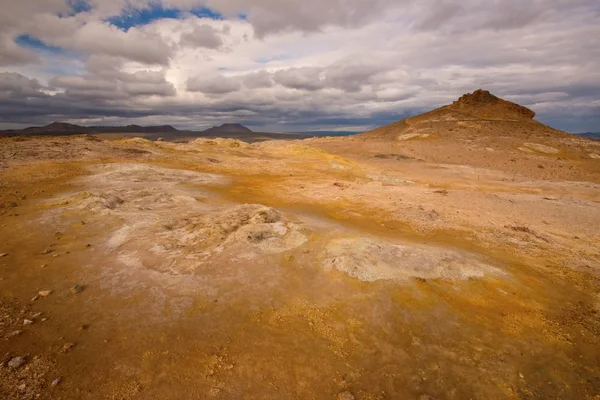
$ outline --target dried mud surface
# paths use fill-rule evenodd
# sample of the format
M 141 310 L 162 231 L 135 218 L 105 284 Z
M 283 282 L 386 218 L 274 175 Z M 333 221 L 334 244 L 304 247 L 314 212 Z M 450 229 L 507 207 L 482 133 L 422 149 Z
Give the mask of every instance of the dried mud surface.
M 153 142 L 143 139 L 102 140 L 92 137 L 0 138 L 0 399 L 598 399 L 600 395 L 600 160 L 586 155 L 600 153 L 594 142 L 540 141 L 530 135 L 486 139 L 455 131 L 452 138 L 420 132 L 415 124 L 410 130 L 400 126 L 394 142 L 359 137 L 248 144 L 230 139 L 198 140 L 188 143 Z

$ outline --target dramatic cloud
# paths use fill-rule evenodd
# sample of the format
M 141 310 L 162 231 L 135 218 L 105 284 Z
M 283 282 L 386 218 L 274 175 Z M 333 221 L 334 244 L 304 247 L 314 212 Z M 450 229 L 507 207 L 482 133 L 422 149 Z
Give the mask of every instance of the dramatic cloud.
M 42 87 L 37 80 L 27 78 L 17 73 L 0 73 L 0 93 L 6 96 L 20 96 L 18 97 L 36 96 L 40 94 Z
M 188 80 L 187 87 L 188 90 L 194 92 L 202 92 L 211 95 L 225 94 L 240 90 L 241 84 L 235 79 L 230 79 L 220 75 L 215 75 L 206 77 L 200 76 Z
M 224 122 L 242 122 L 254 128 L 277 131 L 340 130 L 364 130 L 448 103 L 462 94 L 481 87 L 536 110 L 539 120 L 571 131 L 600 130 L 600 49 L 595 38 L 600 36 L 600 11 L 596 0 L 488 0 L 330 0 L 124 0 L 5 0 L 4 12 L 0 16 L 0 128 L 46 123 L 58 119 L 78 123 L 170 123 L 182 128 L 201 128 Z
M 194 26 L 191 31 L 182 35 L 181 44 L 192 47 L 201 47 L 211 49 L 217 49 L 223 45 L 223 41 L 220 37 L 216 29 L 208 25 L 204 24 L 198 26 Z

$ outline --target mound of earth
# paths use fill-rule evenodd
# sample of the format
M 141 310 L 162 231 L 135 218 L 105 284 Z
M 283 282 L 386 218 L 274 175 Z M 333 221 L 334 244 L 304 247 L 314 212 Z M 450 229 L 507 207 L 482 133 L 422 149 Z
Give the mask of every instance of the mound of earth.
M 209 139 L 205 138 L 199 138 L 193 140 L 188 143 L 191 145 L 207 145 L 223 147 L 236 148 L 247 148 L 251 146 L 247 143 L 240 140 L 229 138 L 213 138 Z
M 168 226 L 168 231 L 159 236 L 169 243 L 162 247 L 167 251 L 172 248 L 170 244 L 199 249 L 209 249 L 217 254 L 229 249 L 236 248 L 237 257 L 247 258 L 252 256 L 255 252 L 266 254 L 279 253 L 299 246 L 306 242 L 306 236 L 302 233 L 302 229 L 299 225 L 289 222 L 275 209 L 259 205 L 240 205 L 215 212 L 186 219 L 175 222 Z
M 198 213 L 185 213 L 185 209 L 174 215 L 149 215 L 145 217 L 138 217 L 137 222 L 125 226 L 113 233 L 108 242 L 108 246 L 120 254 L 120 259 L 127 264 L 131 263 L 162 272 L 173 274 L 192 273 L 202 266 L 208 264 L 228 263 L 276 254 L 301 246 L 307 241 L 306 230 L 299 225 L 288 221 L 276 210 L 260 205 L 239 205 Z
M 411 278 L 457 280 L 463 280 L 468 278 L 502 274 L 499 269 L 486 264 L 475 255 L 468 253 L 446 248 L 422 245 L 404 244 L 397 244 L 365 237 L 338 239 L 331 241 L 326 248 L 325 257 L 323 264 L 326 269 L 336 269 L 362 281 L 369 282 L 384 280 L 403 281 Z
M 169 193 L 158 188 L 150 188 L 146 189 L 118 189 L 99 192 L 84 192 L 70 198 L 68 201 L 77 203 L 77 209 L 102 214 L 110 213 L 116 210 L 125 212 L 158 210 L 160 208 L 167 208 L 179 205 L 184 206 L 193 204 L 197 201 L 194 197 Z
M 143 188 L 148 188 L 148 185 L 152 185 L 164 187 L 172 187 L 178 184 L 186 184 L 201 185 L 221 183 L 225 180 L 220 175 L 192 171 L 158 167 L 153 165 L 128 163 L 116 163 L 99 165 L 93 168 L 94 175 L 87 179 L 92 180 L 98 186 L 105 186 L 115 188 L 125 188 L 129 189 L 138 187 Z

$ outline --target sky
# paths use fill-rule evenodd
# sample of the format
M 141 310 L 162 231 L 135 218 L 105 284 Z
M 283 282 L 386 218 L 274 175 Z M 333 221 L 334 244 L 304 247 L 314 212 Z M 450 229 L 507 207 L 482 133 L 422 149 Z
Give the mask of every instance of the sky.
M 596 0 L 111 0 L 0 0 L 3 11 L 0 15 L 0 129 L 19 128 L 59 121 L 85 125 L 172 125 L 180 129 L 201 129 L 229 122 L 242 123 L 256 131 L 286 132 L 323 131 L 364 131 L 450 103 L 462 95 L 480 88 L 533 109 L 541 122 L 569 132 L 600 131 L 600 1 Z

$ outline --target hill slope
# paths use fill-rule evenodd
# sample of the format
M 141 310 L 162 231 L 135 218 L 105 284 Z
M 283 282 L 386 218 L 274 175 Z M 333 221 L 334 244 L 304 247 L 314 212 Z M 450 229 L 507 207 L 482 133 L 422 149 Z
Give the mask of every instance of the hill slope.
M 339 145 L 340 150 L 362 153 L 364 157 L 370 154 L 388 155 L 392 160 L 399 156 L 417 158 L 431 163 L 466 165 L 503 171 L 513 176 L 519 175 L 543 179 L 564 179 L 600 181 L 600 142 L 554 129 L 534 120 L 535 113 L 527 108 L 501 99 L 482 89 L 465 95 L 453 103 L 414 117 L 408 118 L 347 139 Z M 328 150 L 333 150 L 334 143 L 326 144 Z
M 415 138 L 422 138 L 426 135 L 449 135 L 458 136 L 462 133 L 475 133 L 494 136 L 500 134 L 506 134 L 526 136 L 536 133 L 544 137 L 549 135 L 563 137 L 572 136 L 564 132 L 556 130 L 533 120 L 535 113 L 527 108 L 499 98 L 487 91 L 480 89 L 471 94 L 465 94 L 453 103 L 420 115 L 402 120 L 357 136 L 362 138 L 396 140 L 394 139 L 405 140 Z

